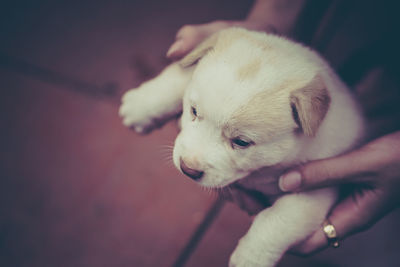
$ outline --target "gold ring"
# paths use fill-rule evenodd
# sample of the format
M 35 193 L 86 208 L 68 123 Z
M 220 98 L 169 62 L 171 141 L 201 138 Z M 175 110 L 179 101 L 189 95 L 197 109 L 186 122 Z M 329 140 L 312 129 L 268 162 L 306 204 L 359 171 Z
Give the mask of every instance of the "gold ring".
M 337 233 L 335 227 L 331 224 L 329 220 L 326 219 L 323 223 L 322 226 L 323 231 L 330 245 L 335 248 L 339 247 L 339 241 L 337 235 Z

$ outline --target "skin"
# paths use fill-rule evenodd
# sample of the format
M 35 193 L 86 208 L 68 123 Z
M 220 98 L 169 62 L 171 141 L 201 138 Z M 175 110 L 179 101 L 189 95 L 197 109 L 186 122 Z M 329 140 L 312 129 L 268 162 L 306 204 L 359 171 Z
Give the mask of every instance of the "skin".
M 330 186 L 352 184 L 352 190 L 334 206 L 328 218 L 335 227 L 340 240 L 354 234 L 366 230 L 400 205 L 400 131 L 379 138 L 354 151 L 338 157 L 311 162 L 280 177 L 280 187 L 282 191 L 291 192 L 296 192 Z M 324 248 L 328 245 L 322 230 L 318 230 L 308 240 L 293 248 L 293 251 L 302 254 L 312 253 Z M 300 174 L 300 181 L 285 187 L 284 179 L 290 174 L 296 173 Z
M 335 227 L 339 238 L 341 240 L 353 234 L 366 230 L 400 205 L 400 131 L 379 138 L 365 145 L 358 149 L 337 157 L 311 162 L 290 171 L 279 178 L 279 183 L 266 182 L 264 192 L 270 192 L 271 195 L 275 196 L 285 192 L 296 192 L 330 186 L 340 186 L 344 188 L 345 194 L 333 208 L 328 218 Z M 305 1 L 298 1 L 298 6 L 290 5 L 287 1 L 275 0 L 257 0 L 246 19 L 241 21 L 215 21 L 210 23 L 198 25 L 185 25 L 177 32 L 176 39 L 167 52 L 167 58 L 178 59 L 184 56 L 208 36 L 227 27 L 238 26 L 253 30 L 289 34 L 294 21 Z M 264 208 L 251 193 L 251 179 L 259 180 L 262 175 L 262 170 L 251 175 L 231 189 L 231 193 L 228 197 L 249 213 L 254 214 Z M 292 252 L 303 255 L 314 253 L 328 246 L 328 242 L 321 228 L 313 234 L 306 240 L 292 248 Z M 260 188 L 260 182 L 256 186 Z
M 175 41 L 169 48 L 166 56 L 171 59 L 178 59 L 184 56 L 208 36 L 220 30 L 230 27 L 242 27 L 251 30 L 255 30 L 269 32 L 278 32 L 285 35 L 289 34 L 294 23 L 304 4 L 305 0 L 292 1 L 288 0 L 256 0 L 247 17 L 245 20 L 239 20 L 225 21 L 219 20 L 204 24 L 194 25 L 185 25 L 178 30 Z

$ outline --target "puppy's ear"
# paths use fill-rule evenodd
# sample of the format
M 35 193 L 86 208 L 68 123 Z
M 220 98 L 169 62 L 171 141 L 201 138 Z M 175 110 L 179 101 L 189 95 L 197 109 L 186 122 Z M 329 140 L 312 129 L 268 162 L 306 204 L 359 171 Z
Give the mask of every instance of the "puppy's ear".
M 179 65 L 184 68 L 188 67 L 195 64 L 196 63 L 215 46 L 216 43 L 218 38 L 218 33 L 215 33 L 209 37 L 202 42 L 188 54 L 182 59 L 180 60 Z
M 304 87 L 296 90 L 291 93 L 290 98 L 290 103 L 294 120 L 298 125 L 305 135 L 310 137 L 314 137 L 320 124 L 324 118 L 328 110 L 331 100 L 328 92 L 326 89 L 322 79 L 318 74 Z

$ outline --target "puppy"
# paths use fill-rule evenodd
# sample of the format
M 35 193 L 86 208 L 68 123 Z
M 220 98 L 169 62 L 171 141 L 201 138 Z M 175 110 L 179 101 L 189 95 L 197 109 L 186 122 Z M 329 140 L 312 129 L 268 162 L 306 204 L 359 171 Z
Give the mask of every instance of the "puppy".
M 324 60 L 313 51 L 301 45 L 278 36 L 236 28 L 231 28 L 212 35 L 179 62 L 171 64 L 157 77 L 128 92 L 123 96 L 120 114 L 123 118 L 123 123 L 140 133 L 145 133 L 156 127 L 159 121 L 170 118 L 183 111 L 181 118 L 181 131 L 176 139 L 173 154 L 174 164 L 179 170 L 204 187 L 221 188 L 247 176 L 257 169 L 268 167 L 284 170 L 295 165 L 340 154 L 356 146 L 362 137 L 364 130 L 364 122 L 358 106 L 343 83 Z M 284 195 L 278 198 L 271 207 L 259 212 L 248 232 L 239 242 L 230 259 L 229 266 L 274 266 L 286 250 L 294 244 L 303 240 L 320 227 L 337 196 L 335 187 L 311 191 Z M 278 176 L 269 178 L 277 180 Z

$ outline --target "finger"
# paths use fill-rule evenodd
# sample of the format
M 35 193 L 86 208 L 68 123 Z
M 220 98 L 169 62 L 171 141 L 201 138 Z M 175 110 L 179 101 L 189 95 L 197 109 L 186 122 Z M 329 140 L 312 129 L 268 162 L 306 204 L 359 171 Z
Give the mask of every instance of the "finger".
M 372 190 L 365 191 L 363 195 L 358 197 L 349 197 L 347 198 L 336 206 L 330 215 L 328 220 L 335 228 L 337 236 L 340 241 L 353 234 L 367 229 L 382 216 L 381 209 L 384 202 L 381 201 L 380 194 Z M 328 241 L 321 227 L 313 233 L 306 241 L 292 248 L 292 252 L 300 254 L 305 254 L 305 255 L 314 253 L 329 246 Z
M 341 184 L 345 181 L 347 183 L 362 179 L 368 179 L 372 173 L 368 170 L 372 167 L 371 162 L 375 159 L 373 153 L 369 153 L 368 148 L 363 148 L 344 155 L 326 159 L 313 161 L 297 168 L 283 175 L 279 179 L 279 187 L 283 192 L 298 191 L 308 189 L 312 189 L 335 185 Z
M 218 31 L 233 25 L 232 22 L 226 21 L 216 21 L 209 23 L 205 24 L 191 25 L 186 25 L 181 28 L 177 33 L 176 37 L 176 41 L 170 48 L 167 53 L 167 58 L 175 59 L 183 57 L 193 49 L 200 43 L 209 36 Z
M 181 58 L 191 51 L 198 43 L 197 39 L 195 38 L 183 38 L 175 41 L 171 46 L 166 54 L 167 58 L 173 59 L 177 59 Z
M 176 40 L 171 46 L 168 50 L 168 51 L 166 55 L 168 58 L 175 59 L 182 57 L 192 50 L 201 40 L 200 35 L 201 26 L 200 25 L 194 26 L 190 25 L 186 25 L 181 28 L 178 32 L 176 36 Z
M 168 58 L 172 58 L 177 57 L 183 53 L 182 50 L 182 48 L 184 44 L 184 40 L 180 39 L 178 39 L 171 45 L 166 54 L 167 59 Z

